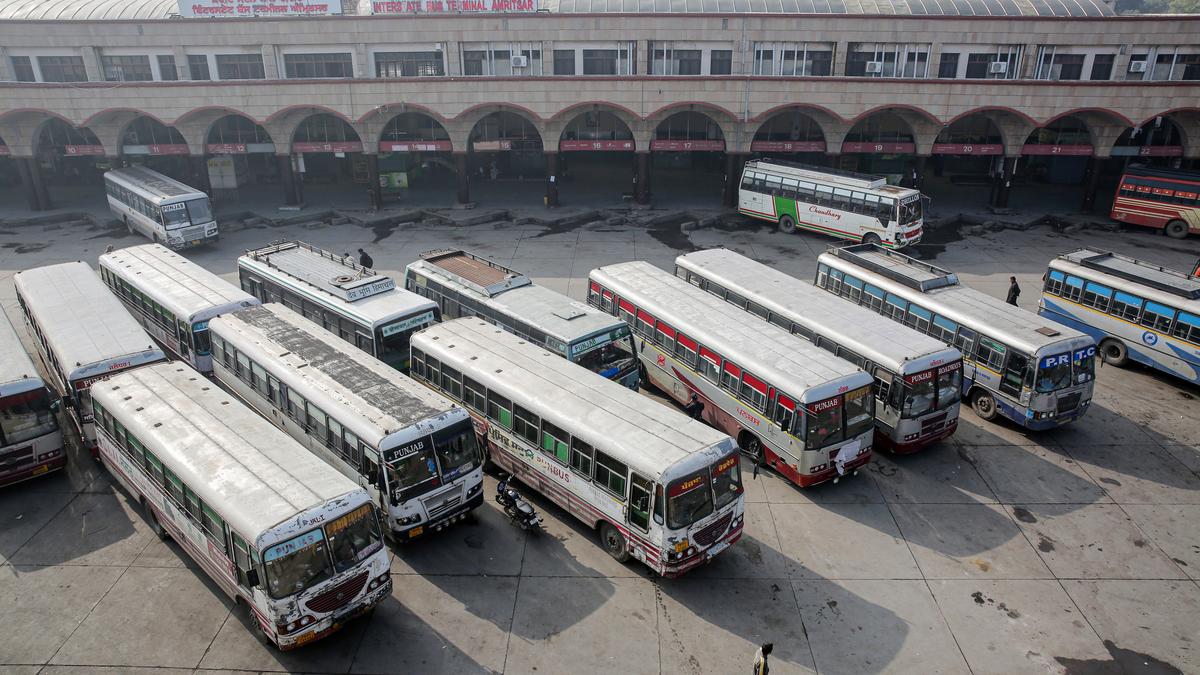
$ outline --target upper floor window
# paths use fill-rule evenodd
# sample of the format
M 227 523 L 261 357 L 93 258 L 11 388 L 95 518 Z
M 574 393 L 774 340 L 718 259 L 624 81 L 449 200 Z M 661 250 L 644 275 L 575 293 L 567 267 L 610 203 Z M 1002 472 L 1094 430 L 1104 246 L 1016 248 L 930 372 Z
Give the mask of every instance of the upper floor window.
M 576 51 L 572 49 L 557 49 L 553 51 L 553 75 L 576 75 Z
M 211 80 L 211 77 L 208 56 L 204 54 L 193 54 L 188 56 L 189 79 L 195 81 L 204 81 Z
M 157 58 L 160 79 L 166 81 L 175 81 L 179 78 L 176 68 L 174 55 L 158 55 Z
M 376 52 L 374 56 L 375 62 L 376 77 L 383 78 L 439 76 L 445 76 L 443 56 L 442 51 L 424 51 L 420 52 Z
M 265 79 L 265 73 L 262 54 L 219 54 L 215 56 L 218 73 L 218 77 L 222 80 Z
M 348 78 L 353 77 L 352 55 L 348 52 L 340 53 L 296 53 L 284 55 L 285 71 L 286 78 L 293 79 L 326 78 Z
M 827 76 L 832 75 L 833 45 L 829 43 L 755 43 L 754 48 L 753 74 L 768 76 Z
M 464 44 L 462 53 L 463 75 L 486 76 L 543 75 L 541 43 L 518 43 L 508 44 L 501 48 L 489 43 L 481 44 Z
M 38 56 L 38 64 L 43 82 L 83 82 L 88 80 L 82 57 L 78 56 Z
M 582 75 L 627 75 L 635 73 L 630 55 L 632 51 L 627 45 L 612 49 L 582 49 Z
M 21 82 L 35 82 L 36 80 L 30 56 L 12 56 L 10 59 L 12 66 L 15 80 Z
M 710 75 L 728 75 L 732 73 L 732 50 L 726 49 L 720 50 L 712 50 L 710 53 Z
M 847 55 L 846 76 L 922 78 L 928 77 L 929 44 L 867 43 L 851 43 Z
M 154 80 L 149 57 L 145 55 L 106 55 L 101 57 L 101 63 L 105 81 L 127 82 L 134 81 L 149 81 Z
M 1167 47 L 1154 47 L 1131 55 L 1126 80 L 1154 80 L 1158 81 L 1177 80 L 1200 80 L 1200 53 L 1188 53 L 1195 48 Z
M 1061 80 L 1070 81 L 1082 79 L 1087 54 L 1080 53 L 1072 53 L 1066 48 L 1060 48 L 1056 46 L 1041 46 L 1038 50 L 1038 57 L 1035 78 L 1045 80 Z
M 651 57 L 651 73 L 657 75 L 702 75 L 703 50 L 696 48 L 675 48 L 671 42 L 663 42 L 659 43 L 650 43 Z

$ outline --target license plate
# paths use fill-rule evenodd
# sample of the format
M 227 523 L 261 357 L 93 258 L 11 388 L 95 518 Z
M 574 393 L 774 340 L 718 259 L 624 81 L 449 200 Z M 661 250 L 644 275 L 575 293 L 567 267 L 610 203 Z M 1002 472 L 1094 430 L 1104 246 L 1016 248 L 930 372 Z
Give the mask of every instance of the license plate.
M 50 469 L 48 465 L 37 466 L 32 472 L 31 475 L 38 475 L 46 472 Z
M 423 526 L 418 526 L 409 531 L 409 535 L 410 539 L 419 536 L 423 534 L 424 530 Z
M 317 634 L 316 631 L 310 631 L 300 636 L 296 639 L 295 644 L 297 646 L 303 645 L 315 639 Z
M 189 246 L 196 246 L 201 244 L 203 240 L 196 239 L 198 240 L 193 240 L 188 243 Z

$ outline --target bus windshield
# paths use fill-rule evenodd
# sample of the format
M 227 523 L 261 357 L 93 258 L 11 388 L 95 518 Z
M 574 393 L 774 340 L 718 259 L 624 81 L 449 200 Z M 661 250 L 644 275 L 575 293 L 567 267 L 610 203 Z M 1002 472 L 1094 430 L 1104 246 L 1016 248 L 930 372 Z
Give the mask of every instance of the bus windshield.
M 382 546 L 380 526 L 372 504 L 364 504 L 353 511 L 330 522 L 325 528 L 332 553 L 335 573 L 340 573 L 353 567 Z
M 952 367 L 948 366 L 939 369 L 937 379 L 937 410 L 943 410 L 959 402 L 961 398 L 962 382 L 962 374 L 961 363 L 959 362 Z
M 185 202 L 190 218 L 191 223 L 198 224 L 203 224 L 213 220 L 213 216 L 209 199 L 207 198 L 201 198 Z
M 377 330 L 375 340 L 377 347 L 376 357 L 388 365 L 398 370 L 407 371 L 409 364 L 409 344 L 412 333 L 430 323 L 435 322 L 435 317 L 432 311 L 426 311 L 419 315 L 402 318 L 383 326 Z
M 604 342 L 577 356 L 574 361 L 579 365 L 606 378 L 613 378 L 632 364 L 635 357 L 631 336 L 628 327 L 622 327 L 611 334 L 616 337 L 610 341 Z M 576 354 L 581 345 L 571 345 L 571 351 Z
M 900 203 L 899 208 L 900 217 L 899 221 L 901 225 L 909 225 L 922 219 L 922 200 L 919 198 L 906 203 Z
M 1038 361 L 1038 368 L 1035 380 L 1035 388 L 1038 393 L 1048 393 L 1071 386 L 1072 384 L 1088 382 L 1094 375 L 1094 359 L 1095 347 L 1090 347 L 1086 349 L 1043 357 Z
M 808 449 L 814 449 L 840 441 L 843 437 L 843 414 L 840 396 L 813 403 L 808 408 L 807 435 Z
M 334 574 L 332 561 L 329 554 L 323 531 L 318 528 L 305 533 L 267 549 L 263 557 L 266 570 L 268 592 L 272 598 L 279 599 L 298 593 L 311 586 L 330 578 Z
M 667 510 L 668 526 L 672 529 L 682 529 L 712 513 L 714 509 L 713 493 L 711 488 L 708 469 L 703 469 L 673 482 L 667 488 L 668 501 Z
M 959 401 L 961 396 L 961 365 L 957 362 L 948 366 L 928 370 L 906 377 L 901 416 L 907 419 L 916 418 L 935 410 L 944 410 Z
M 30 441 L 58 430 L 57 418 L 51 408 L 51 400 L 45 388 L 17 394 L 0 399 L 0 445 L 10 445 Z
M 167 229 L 171 229 L 185 226 L 190 224 L 186 204 L 182 203 L 166 204 L 160 207 L 160 211 L 162 218 L 162 222 Z
M 433 453 L 433 447 L 428 443 L 412 444 L 403 457 L 385 463 L 388 483 L 396 500 L 402 501 L 424 493 L 440 485 L 439 472 Z
M 447 482 L 468 473 L 474 469 L 480 457 L 473 423 L 469 420 L 463 420 L 442 434 L 440 438 L 436 438 L 434 443 L 438 461 L 440 462 L 442 479 Z

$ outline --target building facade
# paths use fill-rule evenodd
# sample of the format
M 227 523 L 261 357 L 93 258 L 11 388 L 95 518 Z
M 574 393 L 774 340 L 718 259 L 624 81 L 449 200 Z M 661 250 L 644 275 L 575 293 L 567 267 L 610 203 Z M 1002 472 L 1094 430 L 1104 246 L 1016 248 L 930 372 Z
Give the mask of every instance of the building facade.
M 145 162 L 210 189 L 252 175 L 274 177 L 289 204 L 302 199 L 301 178 L 325 171 L 362 181 L 376 206 L 385 198 L 392 173 L 408 184 L 431 167 L 454 174 L 459 202 L 471 201 L 471 178 L 502 172 L 545 181 L 548 203 L 556 203 L 561 160 L 619 156 L 632 199 L 649 199 L 655 168 L 662 162 L 723 174 L 727 201 L 733 195 L 741 161 L 762 154 L 886 173 L 920 183 L 931 162 L 966 167 L 997 182 L 992 199 L 1002 205 L 1020 161 L 1081 186 L 1085 208 L 1103 171 L 1132 158 L 1189 167 L 1200 155 L 1200 16 L 1118 17 L 1101 0 L 884 0 L 879 2 L 595 0 L 472 0 L 363 3 L 356 5 L 248 4 L 253 0 L 145 1 L 0 0 L 0 156 L 20 178 L 32 209 L 50 208 L 55 177 L 119 163 Z

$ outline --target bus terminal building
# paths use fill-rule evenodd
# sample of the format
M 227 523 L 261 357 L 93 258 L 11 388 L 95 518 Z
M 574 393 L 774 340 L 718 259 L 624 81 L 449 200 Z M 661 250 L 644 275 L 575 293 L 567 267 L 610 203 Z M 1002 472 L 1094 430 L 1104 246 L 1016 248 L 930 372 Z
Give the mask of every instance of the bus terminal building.
M 269 190 L 283 203 L 300 203 L 327 184 L 361 186 L 364 208 L 416 189 L 445 190 L 447 202 L 486 202 L 483 186 L 506 180 L 533 181 L 551 205 L 587 187 L 645 203 L 682 186 L 703 186 L 712 206 L 733 203 L 743 162 L 765 156 L 888 175 L 894 182 L 990 185 L 987 200 L 1000 207 L 1027 182 L 1071 186 L 1084 210 L 1130 160 L 1190 169 L 1200 157 L 1200 16 L 1117 16 L 1103 0 L 449 0 L 290 2 L 279 0 L 0 0 L 0 180 L 37 210 L 59 207 L 81 191 L 103 192 L 99 173 L 111 166 L 143 164 L 218 195 L 249 189 Z

